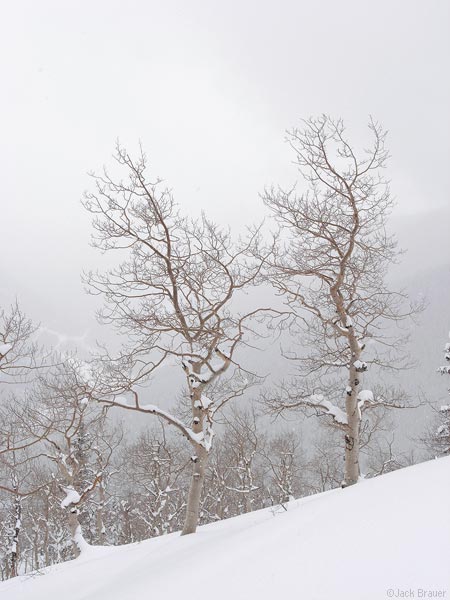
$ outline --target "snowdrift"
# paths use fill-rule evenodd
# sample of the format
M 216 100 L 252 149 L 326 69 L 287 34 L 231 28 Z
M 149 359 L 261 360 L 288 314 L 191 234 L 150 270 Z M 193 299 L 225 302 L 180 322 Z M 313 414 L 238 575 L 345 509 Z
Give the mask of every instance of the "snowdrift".
M 450 598 L 450 457 L 427 462 L 366 481 L 347 489 L 339 489 L 291 502 L 285 508 L 266 509 L 202 527 L 197 534 L 184 537 L 174 534 L 118 548 L 106 547 L 90 548 L 81 558 L 0 584 L 0 599 L 5 600 L 199 600 L 203 598 L 218 600 L 273 600 L 279 598 L 293 598 L 301 600 L 380 600 L 387 598 Z

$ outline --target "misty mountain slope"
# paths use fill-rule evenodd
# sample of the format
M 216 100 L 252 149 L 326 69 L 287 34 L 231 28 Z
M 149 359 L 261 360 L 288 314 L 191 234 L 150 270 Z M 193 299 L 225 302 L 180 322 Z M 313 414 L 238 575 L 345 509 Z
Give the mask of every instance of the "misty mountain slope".
M 53 597 L 68 600 L 136 600 L 181 598 L 188 600 L 209 597 L 219 600 L 269 599 L 291 597 L 313 600 L 376 600 L 387 597 L 388 590 L 450 590 L 449 560 L 450 518 L 448 507 L 450 496 L 450 457 L 427 462 L 363 482 L 351 488 L 335 490 L 288 503 L 287 509 L 266 509 L 202 527 L 197 534 L 184 537 L 174 534 L 119 548 L 92 548 L 79 559 L 46 569 L 46 573 L 20 577 L 0 584 L 0 597 L 10 600 L 48 600 Z
M 405 371 L 386 373 L 385 382 L 406 389 L 414 404 L 420 401 L 424 404 L 417 409 L 393 411 L 392 416 L 396 425 L 396 439 L 402 449 L 406 451 L 413 447 L 417 447 L 418 440 L 427 434 L 427 429 L 434 429 L 436 416 L 432 408 L 437 409 L 443 404 L 448 404 L 448 380 L 438 373 L 438 367 L 444 364 L 444 346 L 449 341 L 450 319 L 450 264 L 446 263 L 423 271 L 418 271 L 415 276 L 409 276 L 404 283 L 400 280 L 400 285 L 404 285 L 412 299 L 426 298 L 426 309 L 419 315 L 417 323 L 412 325 L 410 342 L 408 349 L 415 364 L 412 368 Z

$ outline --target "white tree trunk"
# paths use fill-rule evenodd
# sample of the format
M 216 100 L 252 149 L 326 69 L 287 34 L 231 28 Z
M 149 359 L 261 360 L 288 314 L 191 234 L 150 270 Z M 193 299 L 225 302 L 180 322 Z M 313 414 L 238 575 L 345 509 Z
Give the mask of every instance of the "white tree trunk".
M 199 510 L 201 497 L 204 481 L 208 456 L 207 451 L 202 447 L 197 447 L 197 452 L 194 463 L 187 503 L 186 514 L 182 535 L 195 533 L 199 519 Z
M 19 537 L 21 529 L 22 506 L 21 501 L 21 497 L 18 495 L 16 495 L 14 503 L 14 515 L 15 523 L 13 533 L 11 548 L 10 563 L 11 569 L 10 576 L 14 577 L 18 575 L 19 547 Z
M 195 533 L 199 519 L 199 512 L 201 496 L 205 477 L 206 467 L 209 454 L 205 448 L 199 444 L 195 444 L 194 447 L 195 454 L 192 458 L 193 462 L 193 467 L 191 480 L 187 503 L 185 520 L 182 532 L 183 535 Z M 191 397 L 193 421 L 192 429 L 194 433 L 199 434 L 203 433 L 204 419 L 204 414 L 202 409 L 201 394 L 201 390 L 197 387 L 191 389 Z M 193 363 L 193 370 L 198 376 L 200 369 L 199 365 Z
M 77 557 L 85 550 L 89 547 L 89 545 L 84 538 L 82 534 L 82 530 L 78 515 L 79 515 L 77 507 L 70 507 L 68 515 L 68 525 L 75 555 Z
M 359 455 L 360 447 L 360 432 L 361 416 L 358 404 L 358 396 L 360 388 L 360 383 L 359 374 L 352 363 L 349 373 L 349 383 L 346 398 L 346 411 L 348 424 L 346 428 L 345 437 L 345 467 L 343 487 L 349 486 L 357 483 L 360 475 Z
M 100 545 L 105 545 L 106 541 L 106 530 L 104 522 L 105 493 L 103 481 L 100 481 L 98 489 L 99 503 L 96 514 L 96 518 L 97 540 Z

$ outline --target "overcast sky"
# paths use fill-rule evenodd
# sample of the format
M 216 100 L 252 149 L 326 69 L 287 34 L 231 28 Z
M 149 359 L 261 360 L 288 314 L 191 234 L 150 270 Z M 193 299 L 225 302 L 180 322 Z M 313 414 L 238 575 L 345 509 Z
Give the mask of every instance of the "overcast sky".
M 44 320 L 73 334 L 88 323 L 89 301 L 84 298 L 79 279 L 81 269 L 95 265 L 95 252 L 88 246 L 90 226 L 78 200 L 89 185 L 87 172 L 108 163 L 117 137 L 133 151 L 140 139 L 151 161 L 152 173 L 166 179 L 184 210 L 196 214 L 203 208 L 217 221 L 235 226 L 264 214 L 258 195 L 267 183 L 292 183 L 296 177 L 283 132 L 308 116 L 324 112 L 345 118 L 356 144 L 365 144 L 367 116 L 371 114 L 390 131 L 388 144 L 392 155 L 389 171 L 393 191 L 398 200 L 397 221 L 422 212 L 424 220 L 449 208 L 449 42 L 450 4 L 447 0 L 345 1 L 238 1 L 64 0 L 2 1 L 0 126 L 2 178 L 1 237 L 2 301 L 18 294 L 34 318 Z

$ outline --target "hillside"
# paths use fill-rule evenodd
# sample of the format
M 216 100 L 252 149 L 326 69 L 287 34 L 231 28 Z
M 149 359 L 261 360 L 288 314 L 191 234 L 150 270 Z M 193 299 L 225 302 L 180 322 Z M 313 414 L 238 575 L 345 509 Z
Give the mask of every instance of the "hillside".
M 379 600 L 412 590 L 408 597 L 450 597 L 450 457 L 414 466 L 370 480 L 344 490 L 340 489 L 292 502 L 286 508 L 267 509 L 202 527 L 197 534 L 182 538 L 174 534 L 119 548 L 92 548 L 79 559 L 49 568 L 46 572 L 17 578 L 0 584 L 0 598 L 7 600 L 122 600 L 172 599 L 195 600 L 205 598 L 242 600 L 288 598 L 311 600 Z M 442 594 L 419 596 L 419 589 Z

